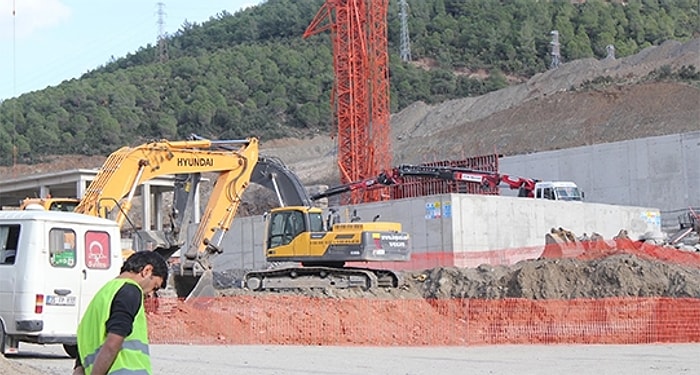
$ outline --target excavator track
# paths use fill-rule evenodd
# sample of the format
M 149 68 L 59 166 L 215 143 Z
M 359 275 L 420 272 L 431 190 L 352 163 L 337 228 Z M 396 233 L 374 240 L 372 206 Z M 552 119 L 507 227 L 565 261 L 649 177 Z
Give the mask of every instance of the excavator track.
M 324 289 L 329 288 L 338 289 L 357 288 L 368 290 L 380 287 L 397 287 L 399 283 L 399 278 L 394 272 L 387 270 L 380 270 L 361 268 L 304 267 L 285 268 L 247 272 L 244 278 L 244 285 L 247 289 L 255 291 L 265 291 L 311 289 Z

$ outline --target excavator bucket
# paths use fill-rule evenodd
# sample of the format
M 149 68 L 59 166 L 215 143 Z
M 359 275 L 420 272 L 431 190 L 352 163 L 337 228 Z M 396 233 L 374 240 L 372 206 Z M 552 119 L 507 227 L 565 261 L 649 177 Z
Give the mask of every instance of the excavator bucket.
M 565 258 L 574 258 L 584 253 L 585 252 L 585 248 L 572 232 L 561 228 L 552 228 L 545 236 L 545 246 L 541 257 L 550 259 Z
M 174 275 L 174 280 L 175 288 L 179 298 L 185 298 L 186 302 L 192 301 L 199 298 L 205 297 L 209 298 L 216 297 L 217 293 L 214 287 L 213 280 L 213 271 L 208 270 L 198 277 Z

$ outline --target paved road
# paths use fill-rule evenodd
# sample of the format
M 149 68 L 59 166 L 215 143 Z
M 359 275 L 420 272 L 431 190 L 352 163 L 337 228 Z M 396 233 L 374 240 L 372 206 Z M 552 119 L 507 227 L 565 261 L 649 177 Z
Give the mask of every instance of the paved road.
M 630 374 L 640 375 L 647 374 L 700 374 L 700 344 L 660 345 L 589 345 L 448 347 L 325 347 L 303 346 L 208 346 L 152 345 L 152 356 L 155 375 L 211 375 L 215 374 L 258 375 L 355 375 L 378 374 L 396 375 L 469 374 L 578 374 L 585 375 Z M 48 375 L 63 375 L 71 373 L 72 360 L 66 357 L 60 346 L 41 346 L 22 344 L 19 356 L 11 359 L 31 366 Z

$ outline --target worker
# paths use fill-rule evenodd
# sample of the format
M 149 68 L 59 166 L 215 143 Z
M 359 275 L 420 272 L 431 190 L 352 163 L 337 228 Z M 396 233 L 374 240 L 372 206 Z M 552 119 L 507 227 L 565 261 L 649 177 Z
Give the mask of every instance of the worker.
M 152 373 L 149 353 L 147 323 L 143 302 L 145 296 L 154 295 L 157 290 L 165 286 L 168 269 L 166 259 L 154 252 L 144 251 L 135 253 L 125 260 L 120 275 L 103 286 L 96 294 L 88 306 L 77 330 L 78 354 L 73 375 L 100 375 L 112 373 L 123 373 L 148 375 Z

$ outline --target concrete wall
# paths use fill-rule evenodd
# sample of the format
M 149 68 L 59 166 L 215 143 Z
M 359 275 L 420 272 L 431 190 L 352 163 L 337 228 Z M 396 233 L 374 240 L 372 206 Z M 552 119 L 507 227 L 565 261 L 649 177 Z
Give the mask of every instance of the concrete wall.
M 528 246 L 544 246 L 544 235 L 554 228 L 561 227 L 572 231 L 579 236 L 595 232 L 607 239 L 614 237 L 622 229 L 626 229 L 631 238 L 636 239 L 648 232 L 660 232 L 660 217 L 657 209 L 650 208 L 574 202 L 564 202 L 521 198 L 473 195 L 452 195 L 454 249 L 464 251 L 479 251 Z
M 661 210 L 664 227 L 677 226 L 677 214 L 689 207 L 700 207 L 700 131 L 687 133 L 647 138 L 516 156 L 502 158 L 500 162 L 500 171 L 504 173 L 548 180 L 570 180 L 576 182 L 585 193 L 586 201 L 591 202 L 621 205 L 655 207 Z M 512 195 L 516 193 L 503 191 L 503 195 Z
M 214 262 L 214 266 L 216 270 L 239 269 L 257 269 L 264 268 L 267 264 L 264 256 L 263 245 L 265 229 L 262 216 L 237 218 L 233 223 L 228 233 L 225 235 L 223 244 L 224 252 L 217 257 Z
M 575 202 L 566 202 L 507 197 L 468 195 L 453 195 L 451 204 L 453 213 L 452 224 L 454 261 L 454 265 L 474 267 L 480 264 L 513 264 L 524 259 L 532 259 L 540 257 L 544 249 L 545 235 L 553 228 L 563 228 L 571 231 L 577 236 L 590 235 L 596 232 L 609 241 L 624 228 L 632 239 L 638 239 L 648 234 L 658 234 L 660 230 L 660 211 L 653 208 Z
M 523 259 L 537 258 L 541 255 L 545 242 L 545 235 L 552 228 L 562 227 L 572 231 L 578 236 L 595 232 L 610 240 L 622 229 L 628 230 L 630 237 L 636 239 L 648 232 L 660 232 L 660 217 L 658 209 L 575 202 L 561 202 L 512 197 L 487 196 L 466 194 L 446 194 L 433 196 L 343 207 L 338 212 L 342 221 L 346 222 L 356 215 L 365 221 L 371 221 L 376 215 L 380 215 L 379 221 L 396 221 L 402 223 L 403 230 L 412 236 L 412 264 L 398 265 L 402 268 L 419 268 L 440 265 L 475 266 L 483 263 L 500 264 L 511 264 Z M 260 216 L 236 219 L 225 238 L 224 253 L 215 260 L 215 268 L 221 270 L 236 268 L 260 268 L 266 266 L 263 251 L 264 224 Z

